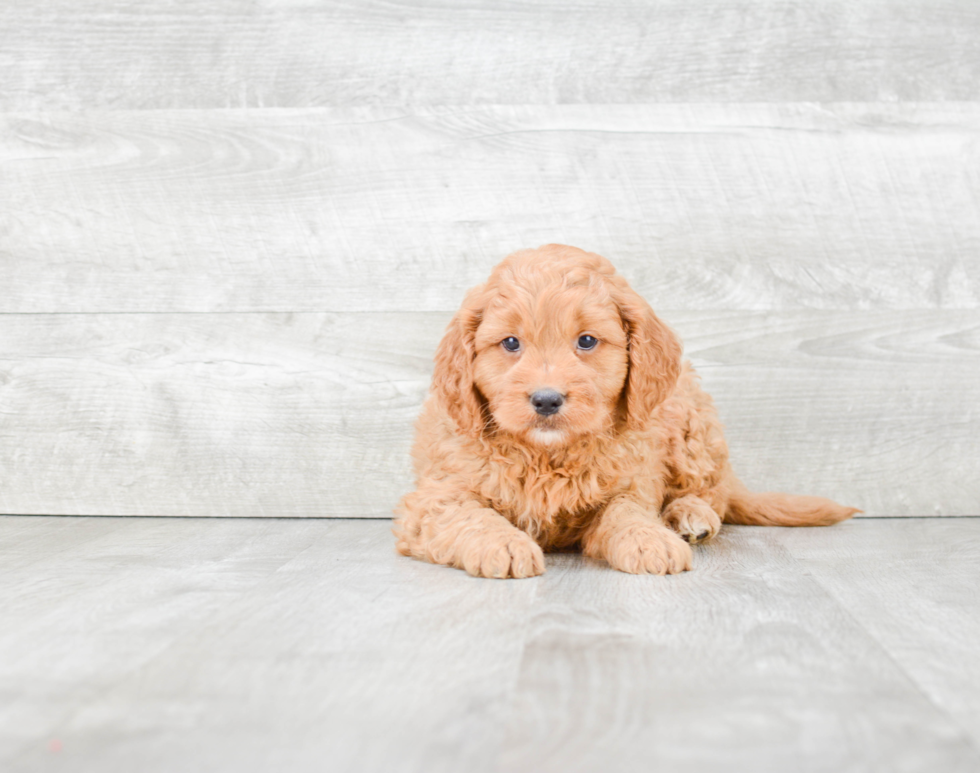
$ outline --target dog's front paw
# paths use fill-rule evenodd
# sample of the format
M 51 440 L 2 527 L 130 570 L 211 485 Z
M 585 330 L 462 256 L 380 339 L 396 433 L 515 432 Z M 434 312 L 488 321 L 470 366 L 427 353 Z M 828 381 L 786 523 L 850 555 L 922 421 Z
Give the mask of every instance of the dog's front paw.
M 544 554 L 540 546 L 527 534 L 514 528 L 504 531 L 491 533 L 471 540 L 463 552 L 462 559 L 463 568 L 473 576 L 492 578 L 526 578 L 543 574 L 545 570 Z
M 633 574 L 656 574 L 661 575 L 678 573 L 691 569 L 692 554 L 689 545 L 673 532 L 659 524 L 649 523 L 634 523 L 630 527 L 620 530 L 609 538 L 604 557 L 613 568 Z
M 713 538 L 721 528 L 722 523 L 721 519 L 708 503 L 698 497 L 689 495 L 672 501 L 662 512 L 663 521 L 669 527 L 679 534 L 682 539 L 691 544 L 695 544 Z

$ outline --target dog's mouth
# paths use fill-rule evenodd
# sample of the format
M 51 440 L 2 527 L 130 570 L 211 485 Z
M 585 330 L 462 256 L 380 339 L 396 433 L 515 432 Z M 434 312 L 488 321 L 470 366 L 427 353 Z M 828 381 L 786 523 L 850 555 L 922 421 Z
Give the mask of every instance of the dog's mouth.
M 563 431 L 565 420 L 558 414 L 547 416 L 535 416 L 530 423 L 530 427 L 534 430 L 549 432 L 552 431 Z
M 531 440 L 539 445 L 548 446 L 560 445 L 565 442 L 567 436 L 565 431 L 559 428 L 544 428 L 536 427 L 529 430 L 528 435 Z
M 568 438 L 566 422 L 560 415 L 536 416 L 529 424 L 527 434 L 530 439 L 537 444 L 547 446 L 562 444 Z

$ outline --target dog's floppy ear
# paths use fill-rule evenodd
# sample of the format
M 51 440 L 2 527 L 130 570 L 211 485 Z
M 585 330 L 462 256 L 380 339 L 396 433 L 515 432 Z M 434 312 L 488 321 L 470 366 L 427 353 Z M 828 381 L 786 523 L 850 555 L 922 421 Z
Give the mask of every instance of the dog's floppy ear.
M 460 431 L 465 434 L 476 437 L 480 435 L 485 425 L 483 401 L 474 383 L 475 334 L 482 317 L 483 285 L 469 291 L 461 307 L 449 324 L 435 354 L 431 392 L 437 395 Z
M 629 360 L 626 390 L 626 407 L 628 415 L 628 428 L 640 429 L 648 425 L 654 409 L 670 395 L 680 374 L 682 349 L 679 339 L 655 314 L 647 302 L 627 285 L 621 277 L 616 277 L 614 295 L 627 333 Z

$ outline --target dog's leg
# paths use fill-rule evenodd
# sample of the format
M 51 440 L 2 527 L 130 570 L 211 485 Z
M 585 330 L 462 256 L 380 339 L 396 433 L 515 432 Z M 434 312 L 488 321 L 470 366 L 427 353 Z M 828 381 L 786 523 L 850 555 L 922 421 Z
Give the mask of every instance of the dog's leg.
M 435 563 L 464 569 L 471 575 L 492 578 L 525 578 L 542 574 L 545 570 L 544 554 L 541 548 L 528 534 L 515 527 L 501 515 L 475 501 L 464 500 L 459 502 L 441 503 L 421 511 L 415 510 L 406 503 L 403 509 L 406 516 L 396 521 L 397 548 L 400 553 Z
M 667 505 L 662 512 L 663 521 L 669 527 L 678 533 L 682 539 L 691 544 L 695 544 L 710 539 L 716 535 L 721 528 L 722 520 L 718 513 L 703 499 L 697 496 L 689 494 L 674 500 Z
M 634 574 L 674 574 L 691 569 L 691 549 L 674 531 L 664 525 L 658 514 L 649 512 L 642 504 L 624 495 L 615 499 L 607 506 L 583 540 L 583 551 L 587 556 L 604 559 L 615 569 Z

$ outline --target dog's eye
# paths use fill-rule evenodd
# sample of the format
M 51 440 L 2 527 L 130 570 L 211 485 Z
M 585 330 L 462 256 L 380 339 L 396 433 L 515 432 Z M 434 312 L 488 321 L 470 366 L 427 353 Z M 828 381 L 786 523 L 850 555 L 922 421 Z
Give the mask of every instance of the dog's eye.
M 510 352 L 517 352 L 520 348 L 521 345 L 519 340 L 515 337 L 511 336 L 504 339 L 501 343 L 504 349 Z
M 598 339 L 590 335 L 583 335 L 579 337 L 577 344 L 579 349 L 584 350 L 591 350 L 597 345 Z

